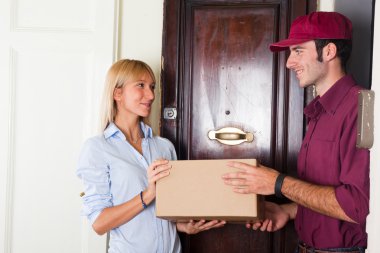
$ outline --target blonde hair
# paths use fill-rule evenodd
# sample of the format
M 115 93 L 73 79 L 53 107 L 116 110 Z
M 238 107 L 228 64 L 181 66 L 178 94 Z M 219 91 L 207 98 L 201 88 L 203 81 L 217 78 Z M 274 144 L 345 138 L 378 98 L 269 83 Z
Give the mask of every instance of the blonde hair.
M 117 113 L 117 108 L 116 103 L 114 100 L 114 90 L 117 88 L 123 88 L 126 82 L 135 81 L 139 80 L 141 76 L 147 73 L 151 76 L 152 80 L 156 83 L 156 79 L 152 70 L 146 63 L 138 60 L 123 59 L 116 62 L 111 66 L 107 73 L 103 95 L 102 103 L 101 108 L 100 126 L 102 131 L 107 128 L 110 122 L 113 122 Z

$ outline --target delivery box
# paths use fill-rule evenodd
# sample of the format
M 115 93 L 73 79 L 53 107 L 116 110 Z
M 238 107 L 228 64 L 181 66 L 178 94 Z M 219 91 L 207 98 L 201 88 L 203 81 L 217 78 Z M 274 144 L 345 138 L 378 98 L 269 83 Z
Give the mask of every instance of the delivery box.
M 191 219 L 196 220 L 204 219 L 209 220 L 222 220 L 238 222 L 254 221 L 262 218 L 263 204 L 262 196 L 254 194 L 239 194 L 234 192 L 231 186 L 225 185 L 221 175 L 239 170 L 227 166 L 227 161 L 238 161 L 256 165 L 256 159 L 227 159 L 225 160 L 194 160 L 172 161 L 169 162 L 172 166 L 169 176 L 163 178 L 156 183 L 156 215 L 161 218 L 172 220 L 187 220 Z

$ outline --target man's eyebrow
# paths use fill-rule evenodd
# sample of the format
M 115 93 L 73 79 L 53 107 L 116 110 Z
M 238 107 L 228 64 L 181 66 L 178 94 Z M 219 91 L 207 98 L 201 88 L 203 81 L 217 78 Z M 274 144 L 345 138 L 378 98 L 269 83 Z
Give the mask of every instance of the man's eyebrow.
M 305 48 L 301 46 L 296 46 L 290 49 L 292 51 L 300 49 L 301 49 Z

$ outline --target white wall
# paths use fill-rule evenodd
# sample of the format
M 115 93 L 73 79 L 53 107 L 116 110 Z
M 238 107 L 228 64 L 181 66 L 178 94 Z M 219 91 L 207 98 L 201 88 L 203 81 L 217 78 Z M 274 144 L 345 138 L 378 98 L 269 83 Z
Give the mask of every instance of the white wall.
M 374 123 L 375 133 L 374 145 L 371 151 L 371 170 L 370 175 L 371 181 L 370 204 L 370 214 L 367 220 L 367 231 L 369 235 L 368 249 L 367 253 L 375 253 L 379 251 L 379 244 L 380 233 L 379 229 L 380 225 L 380 186 L 379 182 L 380 176 L 379 166 L 380 162 L 380 156 L 378 155 L 380 151 L 380 134 L 375 131 L 380 129 L 380 81 L 380 72 L 378 71 L 380 68 L 380 17 L 380 5 L 376 3 L 375 8 L 374 33 L 373 64 L 372 73 L 372 89 L 377 97 L 375 100 L 375 113 L 374 111 L 375 119 Z
M 321 11 L 334 11 L 335 1 L 336 0 L 319 0 L 318 3 L 317 9 Z
M 119 43 L 119 59 L 124 58 L 136 59 L 144 61 L 152 68 L 155 74 L 158 85 L 160 80 L 161 55 L 162 41 L 163 11 L 163 0 L 120 0 L 121 10 L 120 29 L 121 33 Z M 149 123 L 152 127 L 155 134 L 159 134 L 159 127 L 161 98 L 160 85 L 157 86 L 156 93 L 156 97 L 151 115 L 149 119 Z

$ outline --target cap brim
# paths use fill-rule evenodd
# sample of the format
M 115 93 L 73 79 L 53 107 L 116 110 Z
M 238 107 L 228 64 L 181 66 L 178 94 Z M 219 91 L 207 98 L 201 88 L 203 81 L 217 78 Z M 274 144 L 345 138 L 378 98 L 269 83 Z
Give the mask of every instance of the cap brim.
M 277 52 L 281 51 L 286 50 L 291 46 L 299 44 L 309 41 L 314 39 L 307 38 L 303 38 L 305 39 L 287 39 L 280 41 L 276 43 L 271 44 L 270 47 L 269 47 L 272 52 Z

